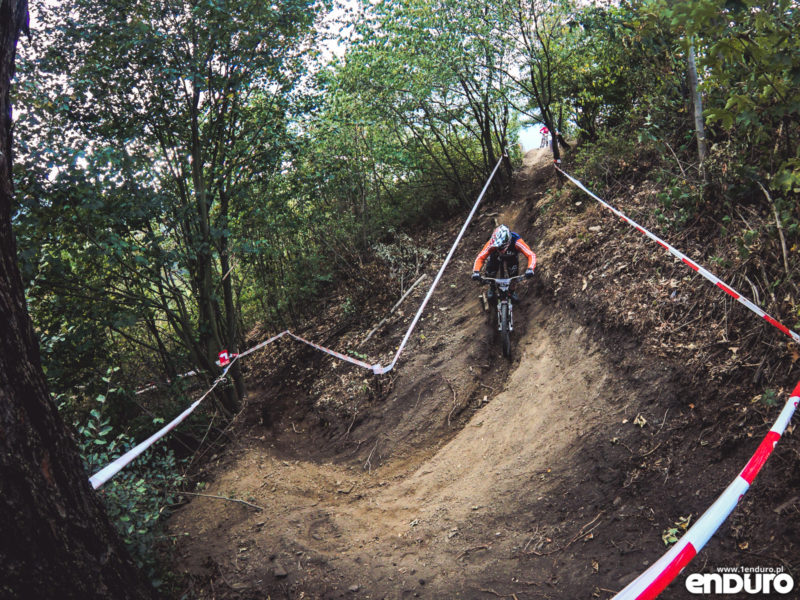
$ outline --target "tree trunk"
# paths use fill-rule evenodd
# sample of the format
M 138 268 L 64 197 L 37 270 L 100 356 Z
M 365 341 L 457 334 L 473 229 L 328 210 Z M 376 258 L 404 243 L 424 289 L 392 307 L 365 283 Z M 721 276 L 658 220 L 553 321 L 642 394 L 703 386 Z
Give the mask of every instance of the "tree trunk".
M 159 332 L 155 319 L 151 313 L 147 313 L 144 318 L 146 326 L 155 340 L 157 345 L 159 357 L 163 369 L 169 381 L 174 381 L 178 374 L 171 356 L 166 347 Z
M 233 280 L 232 267 L 229 260 L 229 249 L 227 235 L 221 235 L 219 251 L 222 273 L 222 284 L 226 323 L 225 336 L 228 350 L 232 353 L 239 353 L 239 338 L 237 326 L 238 309 L 233 296 Z M 238 361 L 230 368 L 238 403 L 240 404 L 246 394 L 246 390 L 240 364 Z M 226 230 L 228 226 L 228 219 L 229 199 L 226 193 L 220 191 L 221 204 L 221 230 Z
M 198 107 L 200 95 L 199 89 L 195 86 L 191 109 L 191 135 L 192 177 L 198 222 L 198 237 L 193 246 L 196 250 L 196 269 L 193 274 L 197 291 L 198 307 L 198 329 L 200 340 L 209 369 L 213 369 L 218 354 L 223 348 L 223 338 L 220 332 L 219 309 L 214 288 L 214 275 L 212 253 L 213 242 L 211 234 L 210 203 L 203 171 L 204 158 L 200 142 L 200 128 Z M 240 403 L 235 391 L 226 388 L 214 394 L 220 401 L 226 413 L 235 414 L 240 409 Z
M 699 84 L 695 61 L 694 47 L 690 45 L 688 52 L 688 64 L 689 76 L 693 106 L 699 160 L 701 171 L 707 152 L 707 145 L 704 130 L 702 99 L 698 88 Z
M 12 185 L 11 180 L 11 110 L 9 96 L 17 36 L 27 19 L 26 0 L 0 0 L 0 183 L 0 515 L 0 562 L 3 572 L 0 582 L 0 597 L 5 599 L 106 598 L 137 599 L 155 598 L 155 594 L 140 575 L 108 519 L 101 501 L 90 486 L 75 444 L 50 398 L 24 296 L 16 259 L 16 246 L 11 228 Z

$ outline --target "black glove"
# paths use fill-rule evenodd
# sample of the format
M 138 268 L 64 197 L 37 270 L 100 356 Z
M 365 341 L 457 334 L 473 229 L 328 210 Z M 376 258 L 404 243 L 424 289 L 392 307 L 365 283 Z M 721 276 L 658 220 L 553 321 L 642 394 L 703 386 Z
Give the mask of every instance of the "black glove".
M 476 271 L 472 273 L 472 279 L 476 281 L 480 281 L 481 277 L 480 272 Z
M 534 275 L 534 270 L 532 269 L 527 269 L 525 273 L 525 278 L 528 279 L 532 278 Z

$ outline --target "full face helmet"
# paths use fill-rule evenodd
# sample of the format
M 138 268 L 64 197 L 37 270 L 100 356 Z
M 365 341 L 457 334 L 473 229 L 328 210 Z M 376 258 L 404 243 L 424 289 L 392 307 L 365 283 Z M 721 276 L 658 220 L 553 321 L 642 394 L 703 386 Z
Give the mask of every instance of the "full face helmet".
M 511 234 L 507 226 L 501 225 L 495 229 L 491 238 L 492 246 L 498 249 L 502 252 L 506 251 L 511 240 Z

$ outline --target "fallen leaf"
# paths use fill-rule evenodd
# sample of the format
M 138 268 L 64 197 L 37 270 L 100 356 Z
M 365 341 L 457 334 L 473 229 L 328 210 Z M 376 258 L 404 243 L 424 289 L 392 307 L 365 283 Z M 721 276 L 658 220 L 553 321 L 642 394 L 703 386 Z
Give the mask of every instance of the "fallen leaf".
M 677 528 L 668 528 L 662 532 L 662 540 L 664 544 L 668 546 L 677 542 L 678 541 L 677 532 Z
M 797 343 L 793 342 L 788 342 L 787 347 L 791 355 L 791 359 L 792 365 L 800 359 L 800 348 Z

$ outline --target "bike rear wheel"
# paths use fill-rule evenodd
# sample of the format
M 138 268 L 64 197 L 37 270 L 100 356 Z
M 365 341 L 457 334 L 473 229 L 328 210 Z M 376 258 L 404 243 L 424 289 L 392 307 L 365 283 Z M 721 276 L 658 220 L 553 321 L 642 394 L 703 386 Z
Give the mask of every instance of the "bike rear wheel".
M 509 308 L 508 304 L 504 303 L 501 307 L 500 314 L 500 328 L 502 347 L 503 356 L 509 358 L 511 357 L 511 350 Z

